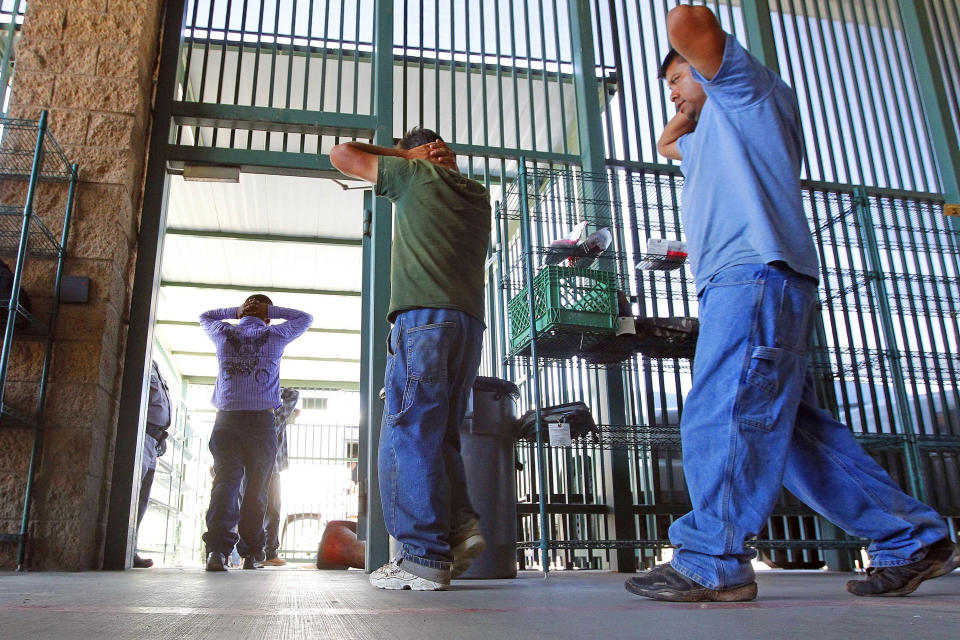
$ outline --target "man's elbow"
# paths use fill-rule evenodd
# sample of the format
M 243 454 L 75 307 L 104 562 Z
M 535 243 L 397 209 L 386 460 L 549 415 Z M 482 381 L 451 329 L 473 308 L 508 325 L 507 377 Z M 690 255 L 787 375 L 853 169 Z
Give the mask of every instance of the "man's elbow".
M 682 161 L 682 157 L 675 143 L 666 143 L 658 142 L 657 148 L 658 153 L 663 157 L 677 161 Z
M 347 171 L 349 168 L 351 152 L 348 143 L 341 143 L 336 145 L 331 149 L 329 157 L 332 165 L 341 172 L 349 175 Z
M 682 48 L 688 40 L 702 34 L 704 30 L 708 29 L 716 23 L 716 18 L 712 11 L 706 7 L 681 4 L 668 12 L 666 22 L 668 37 L 671 44 L 675 49 Z

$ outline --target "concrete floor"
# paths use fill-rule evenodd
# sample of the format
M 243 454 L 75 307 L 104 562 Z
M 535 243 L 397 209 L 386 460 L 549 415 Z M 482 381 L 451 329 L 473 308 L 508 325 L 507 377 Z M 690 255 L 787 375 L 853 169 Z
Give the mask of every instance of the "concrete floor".
M 289 567 L 211 574 L 198 569 L 154 569 L 117 572 L 0 574 L 0 638 L 86 639 L 223 638 L 228 640 L 290 638 L 383 639 L 538 638 L 694 638 L 704 640 L 722 638 L 884 638 L 909 639 L 960 638 L 960 572 L 928 582 L 907 598 L 862 599 L 848 595 L 843 588 L 851 574 L 766 572 L 759 575 L 760 596 L 756 602 L 735 604 L 678 604 L 654 602 L 631 595 L 622 588 L 624 575 L 600 572 L 553 573 L 546 582 L 536 573 L 524 573 L 515 580 L 457 581 L 451 591 L 432 593 L 379 591 L 369 586 L 366 575 L 358 571 L 323 572 Z

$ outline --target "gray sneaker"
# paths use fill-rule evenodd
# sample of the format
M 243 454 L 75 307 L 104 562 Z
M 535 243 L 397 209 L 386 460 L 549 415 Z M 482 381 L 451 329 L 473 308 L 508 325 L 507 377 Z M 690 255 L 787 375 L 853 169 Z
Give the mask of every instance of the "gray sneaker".
M 486 543 L 479 526 L 479 521 L 474 518 L 450 533 L 449 542 L 453 557 L 453 563 L 451 569 L 451 578 L 455 578 L 467 571 L 473 561 L 482 554 L 486 547 Z
M 449 578 L 445 581 L 434 581 L 413 574 L 405 570 L 395 561 L 391 561 L 371 573 L 369 577 L 370 584 L 377 588 L 389 590 L 401 590 L 434 591 L 446 590 L 449 586 Z

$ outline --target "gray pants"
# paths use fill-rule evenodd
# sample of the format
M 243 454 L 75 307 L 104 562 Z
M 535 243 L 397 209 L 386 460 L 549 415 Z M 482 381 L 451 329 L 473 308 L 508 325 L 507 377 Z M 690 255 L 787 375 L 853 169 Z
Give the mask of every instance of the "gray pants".
M 141 481 L 139 497 L 137 525 L 138 528 L 147 510 L 149 501 L 149 497 L 152 486 L 157 464 L 157 447 L 158 443 L 156 439 L 145 432 L 141 464 Z

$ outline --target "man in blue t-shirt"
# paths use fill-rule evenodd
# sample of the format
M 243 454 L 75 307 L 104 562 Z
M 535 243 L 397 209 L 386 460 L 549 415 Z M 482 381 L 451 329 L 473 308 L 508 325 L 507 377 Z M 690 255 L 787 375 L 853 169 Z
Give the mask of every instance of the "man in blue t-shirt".
M 756 598 L 757 588 L 751 563 L 756 553 L 744 544 L 764 528 L 782 486 L 849 533 L 873 540 L 868 550 L 872 567 L 865 580 L 848 582 L 847 590 L 858 596 L 907 595 L 926 579 L 941 576 L 960 565 L 960 555 L 938 513 L 903 493 L 859 446 L 848 429 L 818 408 L 808 368 L 810 341 L 817 308 L 818 260 L 803 208 L 799 178 L 804 149 L 795 92 L 722 29 L 709 8 L 680 5 L 667 15 L 667 27 L 672 48 L 660 68 L 678 111 L 664 129 L 657 148 L 662 155 L 682 162 L 684 178 L 682 217 L 699 298 L 700 329 L 692 385 L 681 420 L 684 469 L 693 509 L 670 527 L 670 540 L 676 548 L 672 561 L 630 579 L 624 586 L 637 595 L 668 601 L 744 601 Z

